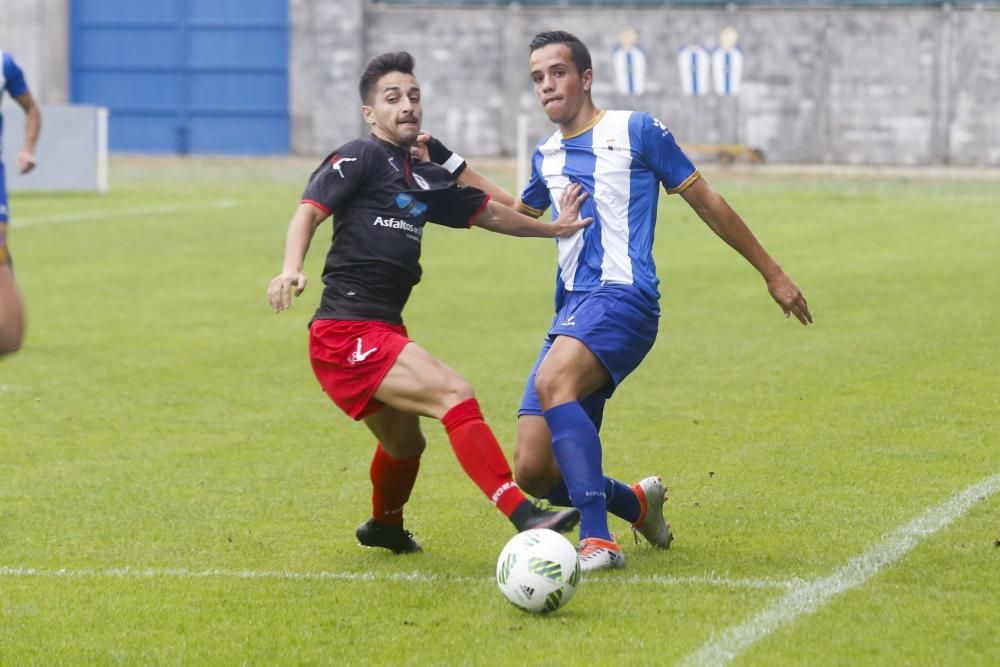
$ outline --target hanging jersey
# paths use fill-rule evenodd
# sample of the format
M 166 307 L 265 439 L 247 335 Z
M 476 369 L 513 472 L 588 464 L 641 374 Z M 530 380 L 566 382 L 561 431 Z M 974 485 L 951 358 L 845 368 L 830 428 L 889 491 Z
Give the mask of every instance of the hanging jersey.
M 660 184 L 670 193 L 680 193 L 699 178 L 699 173 L 677 144 L 671 132 L 658 120 L 647 113 L 628 111 L 604 111 L 575 135 L 564 136 L 558 131 L 540 143 L 533 154 L 531 177 L 518 202 L 520 211 L 538 217 L 551 206 L 555 218 L 561 193 L 572 182 L 580 183 L 590 196 L 583 204 L 580 215 L 594 218 L 594 223 L 569 237 L 557 239 L 559 262 L 555 303 L 559 309 L 565 291 L 591 291 L 605 284 L 631 284 L 653 298 L 659 298 L 658 282 L 652 250 Z
M 13 98 L 19 97 L 29 91 L 21 69 L 9 54 L 0 50 L 0 60 L 2 60 L 2 66 L 0 66 L 0 100 L 2 100 L 3 93 L 6 91 Z M 0 137 L 2 137 L 3 119 L 2 114 L 0 114 Z M 0 154 L 2 154 L 2 140 L 0 140 Z

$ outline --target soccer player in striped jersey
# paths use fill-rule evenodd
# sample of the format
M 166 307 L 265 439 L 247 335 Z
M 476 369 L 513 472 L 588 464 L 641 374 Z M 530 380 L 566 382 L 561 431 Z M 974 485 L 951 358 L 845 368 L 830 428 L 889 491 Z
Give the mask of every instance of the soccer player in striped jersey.
M 0 161 L 0 355 L 13 352 L 19 349 L 23 338 L 25 322 L 23 303 L 14 278 L 13 268 L 7 242 L 8 217 L 7 196 L 3 163 Z M 22 70 L 8 53 L 0 51 L 0 98 L 6 91 L 25 112 L 25 143 L 17 158 L 18 167 L 22 174 L 35 168 L 34 148 L 40 131 L 41 113 L 26 84 Z M 0 132 L 2 132 L 2 116 L 0 116 Z
M 560 194 L 572 183 L 581 183 L 591 196 L 584 204 L 580 215 L 594 217 L 595 223 L 569 237 L 557 239 L 559 265 L 556 286 L 556 312 L 546 340 L 527 382 L 519 412 L 514 476 L 522 488 L 557 505 L 573 505 L 581 511 L 579 554 L 584 571 L 624 567 L 623 552 L 608 528 L 608 511 L 626 520 L 654 546 L 667 549 L 673 537 L 661 510 L 667 494 L 660 478 L 653 476 L 631 486 L 604 475 L 599 431 L 605 402 L 648 353 L 659 329 L 658 280 L 651 252 L 660 184 L 670 193 L 680 194 L 710 228 L 760 272 L 770 293 L 787 316 L 794 315 L 804 326 L 813 320 L 802 293 L 759 243 L 742 219 L 708 183 L 678 146 L 665 124 L 647 113 L 598 109 L 591 97 L 593 74 L 590 54 L 582 41 L 566 31 L 539 33 L 530 44 L 529 69 L 535 92 L 548 118 L 559 128 L 533 151 L 531 178 L 518 200 L 466 166 L 459 181 L 488 191 L 494 199 L 537 217 L 551 206 L 557 213 Z M 430 159 L 453 168 L 464 163 L 433 138 L 427 144 Z

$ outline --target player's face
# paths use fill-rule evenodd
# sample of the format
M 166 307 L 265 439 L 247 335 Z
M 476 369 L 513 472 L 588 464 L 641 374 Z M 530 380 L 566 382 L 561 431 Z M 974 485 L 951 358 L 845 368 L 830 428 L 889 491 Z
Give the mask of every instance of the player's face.
M 371 127 L 372 132 L 384 140 L 402 147 L 411 147 L 415 142 L 420 130 L 422 115 L 422 110 L 419 85 L 413 75 L 399 72 L 391 72 L 382 76 L 376 83 L 371 106 L 366 105 L 362 107 L 365 120 Z
M 588 69 L 581 74 L 573 63 L 571 49 L 566 44 L 548 44 L 531 53 L 529 61 L 530 76 L 534 85 L 535 93 L 550 121 L 560 125 L 571 125 L 587 102 L 592 79 L 592 71 Z

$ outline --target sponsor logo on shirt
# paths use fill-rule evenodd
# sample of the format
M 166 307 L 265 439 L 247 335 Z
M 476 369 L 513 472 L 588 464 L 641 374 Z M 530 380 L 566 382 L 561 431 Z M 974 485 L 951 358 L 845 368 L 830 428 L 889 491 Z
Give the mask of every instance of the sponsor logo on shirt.
M 413 224 L 403 219 L 392 217 L 387 217 L 377 216 L 373 222 L 373 226 L 390 228 L 403 230 L 409 234 L 413 234 L 419 237 L 422 233 L 422 227 Z
M 427 205 L 415 199 L 412 195 L 404 193 L 398 193 L 395 198 L 395 202 L 398 208 L 405 210 L 409 207 L 409 212 L 416 216 L 421 216 L 427 210 Z

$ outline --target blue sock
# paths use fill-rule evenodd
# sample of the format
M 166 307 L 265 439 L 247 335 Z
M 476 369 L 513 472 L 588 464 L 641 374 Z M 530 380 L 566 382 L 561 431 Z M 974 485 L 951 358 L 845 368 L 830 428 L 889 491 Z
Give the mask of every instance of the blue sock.
M 610 477 L 604 477 L 608 512 L 630 523 L 637 521 L 641 511 L 641 507 L 635 493 L 630 486 Z M 568 490 L 564 481 L 561 481 L 543 497 L 554 505 L 567 507 L 572 506 Z
M 552 448 L 559 466 L 573 506 L 581 511 L 580 538 L 594 537 L 610 539 L 607 517 L 607 500 L 602 465 L 602 453 L 600 439 L 596 428 L 578 401 L 574 401 L 551 408 L 543 413 L 552 435 Z

